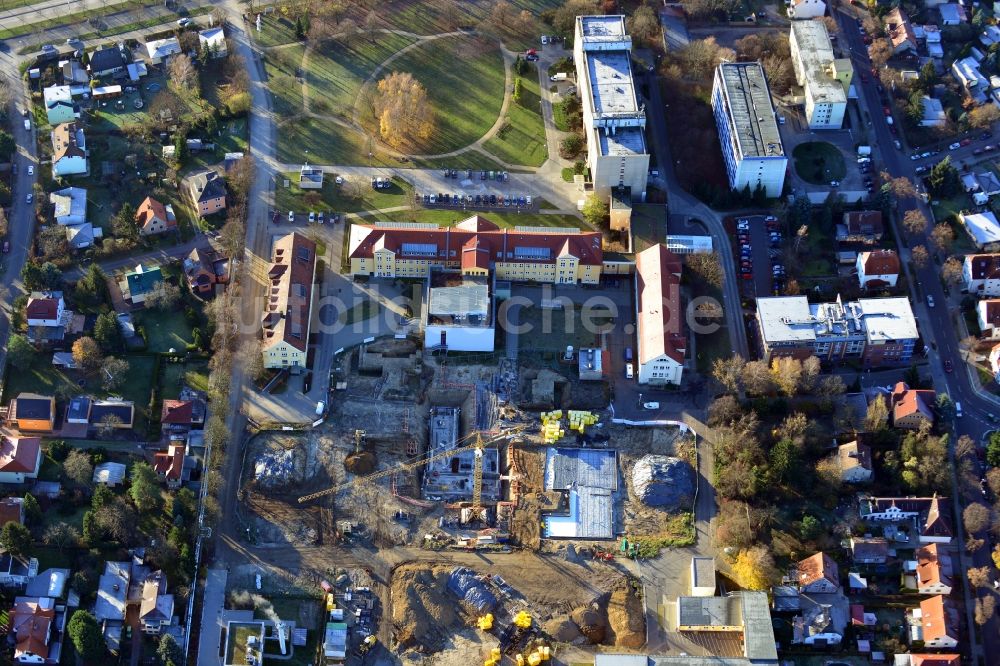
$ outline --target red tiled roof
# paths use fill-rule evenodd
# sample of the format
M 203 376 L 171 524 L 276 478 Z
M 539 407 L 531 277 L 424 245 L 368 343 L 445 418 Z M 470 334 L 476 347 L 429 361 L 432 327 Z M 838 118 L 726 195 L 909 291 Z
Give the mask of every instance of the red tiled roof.
M 33 298 L 29 300 L 26 309 L 26 319 L 43 319 L 48 320 L 57 319 L 59 300 L 51 297 L 42 297 L 40 298 Z
M 17 473 L 31 473 L 36 471 L 39 459 L 40 437 L 0 437 L 0 472 Z
M 942 584 L 950 587 L 952 583 L 952 571 L 950 555 L 939 551 L 938 544 L 932 543 L 918 549 L 915 554 L 917 559 L 917 579 L 921 587 Z
M 1000 279 L 1000 254 L 975 254 L 966 256 L 965 260 L 969 265 L 971 277 L 976 280 L 991 279 Z
M 910 654 L 910 666 L 960 666 L 961 662 L 961 655 L 953 654 Z
M 656 245 L 636 254 L 636 269 L 638 285 L 639 316 L 638 321 L 638 362 L 644 364 L 664 354 L 679 363 L 683 363 L 686 344 L 679 290 L 681 263 L 679 258 L 662 245 Z
M 977 308 L 979 311 L 981 321 L 980 323 L 983 328 L 996 328 L 1000 327 L 1000 299 L 986 299 L 978 301 Z
M 839 587 L 839 581 L 838 568 L 835 562 L 829 556 L 822 552 L 819 552 L 801 561 L 797 565 L 797 569 L 799 578 L 798 582 L 800 586 L 804 587 L 820 580 L 825 579 L 834 585 Z
M 169 227 L 176 226 L 176 221 L 169 218 L 164 204 L 151 197 L 146 197 L 146 199 L 141 203 L 136 212 L 135 219 L 140 228 L 144 228 L 150 223 L 155 220 L 159 220 Z
M 900 270 L 900 262 L 898 256 L 894 250 L 877 250 L 875 251 L 862 253 L 862 263 L 864 270 L 865 276 L 880 275 L 898 275 Z
M 462 269 L 478 268 L 479 269 L 488 270 L 490 263 L 490 244 L 483 238 L 477 236 L 466 242 L 462 249 L 462 258 L 461 265 Z
M 865 610 L 863 604 L 851 604 L 850 606 L 851 624 L 855 626 L 864 626 L 864 616 Z
M 15 635 L 16 645 L 16 651 L 24 653 L 30 653 L 46 659 L 49 653 L 49 646 L 50 628 L 55 618 L 54 604 L 47 608 L 40 607 L 37 599 L 22 598 L 15 602 L 11 616 L 11 632 Z
M 942 595 L 937 595 L 924 600 L 920 603 L 921 617 L 921 622 L 923 629 L 923 639 L 925 643 L 942 638 L 949 637 L 957 639 L 957 631 L 951 620 L 951 603 Z
M 907 41 L 915 48 L 917 44 L 915 33 L 906 14 L 898 6 L 886 14 L 884 21 L 887 27 L 887 32 L 895 49 Z
M 168 448 L 168 452 L 158 452 L 154 454 L 154 470 L 168 480 L 180 480 L 182 476 L 184 457 L 184 446 L 177 444 L 171 444 Z
M 161 423 L 166 424 L 177 424 L 188 425 L 192 423 L 193 419 L 193 402 L 189 400 L 164 400 L 161 412 Z
M 929 418 L 933 418 L 933 412 L 931 406 L 937 394 L 931 390 L 923 390 L 911 389 L 903 382 L 898 382 L 895 386 L 891 395 L 891 400 L 894 420 L 902 418 L 918 412 L 925 414 Z
M 853 234 L 876 235 L 883 233 L 882 213 L 878 211 L 851 211 L 844 214 L 844 223 L 847 228 L 849 233 Z
M 316 261 L 316 243 L 301 234 L 291 233 L 275 242 L 272 264 L 269 270 L 270 286 L 269 300 L 262 318 L 265 330 L 264 349 L 282 340 L 303 353 L 307 349 L 312 300 L 313 284 Z

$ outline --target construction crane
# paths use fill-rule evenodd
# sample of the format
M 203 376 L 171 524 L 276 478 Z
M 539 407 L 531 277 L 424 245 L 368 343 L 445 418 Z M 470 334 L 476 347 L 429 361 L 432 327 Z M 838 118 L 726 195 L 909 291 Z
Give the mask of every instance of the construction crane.
M 524 429 L 524 425 L 503 430 L 499 433 L 484 440 L 481 432 L 478 431 L 461 439 L 456 443 L 461 443 L 472 439 L 476 440 L 472 444 L 458 447 L 411 462 L 402 464 L 339 484 L 298 498 L 298 503 L 303 503 L 329 495 L 338 493 L 353 487 L 373 482 L 400 472 L 416 469 L 436 460 L 449 457 L 468 451 L 476 451 L 474 474 L 473 505 L 476 510 L 481 509 L 482 475 L 482 452 L 487 446 L 509 438 Z

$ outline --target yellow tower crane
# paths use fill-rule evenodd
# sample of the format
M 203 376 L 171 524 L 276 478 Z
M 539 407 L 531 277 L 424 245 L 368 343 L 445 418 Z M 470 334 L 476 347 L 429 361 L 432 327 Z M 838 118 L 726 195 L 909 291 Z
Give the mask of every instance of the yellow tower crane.
M 458 447 L 411 462 L 402 464 L 339 484 L 298 498 L 298 503 L 303 503 L 329 495 L 338 493 L 353 487 L 373 482 L 400 472 L 416 469 L 436 460 L 449 457 L 468 451 L 476 451 L 474 471 L 473 504 L 474 510 L 480 510 L 482 501 L 482 453 L 484 449 L 492 444 L 509 439 L 515 434 L 523 430 L 525 426 L 516 426 L 501 431 L 497 434 L 484 440 L 481 433 L 477 432 L 466 436 L 457 442 L 461 443 L 472 439 L 476 440 L 472 444 Z

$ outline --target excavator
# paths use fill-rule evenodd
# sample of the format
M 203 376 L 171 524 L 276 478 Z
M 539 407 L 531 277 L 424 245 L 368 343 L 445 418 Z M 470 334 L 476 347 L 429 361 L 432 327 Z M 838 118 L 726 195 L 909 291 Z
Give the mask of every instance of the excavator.
M 474 475 L 472 504 L 470 515 L 477 516 L 481 514 L 482 506 L 483 450 L 488 446 L 511 439 L 514 435 L 524 430 L 526 426 L 513 426 L 485 438 L 482 432 L 477 431 L 459 440 L 459 444 L 473 439 L 471 444 L 450 449 L 446 451 L 427 456 L 415 461 L 405 463 L 333 486 L 298 498 L 300 504 L 366 484 L 385 478 L 397 473 L 416 469 L 434 461 L 468 451 L 475 451 Z

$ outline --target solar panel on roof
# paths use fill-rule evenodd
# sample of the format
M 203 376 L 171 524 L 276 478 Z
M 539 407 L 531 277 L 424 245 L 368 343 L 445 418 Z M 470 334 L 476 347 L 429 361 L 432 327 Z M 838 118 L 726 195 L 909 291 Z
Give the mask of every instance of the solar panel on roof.
M 540 247 L 515 247 L 514 252 L 514 258 L 519 259 L 547 259 L 551 256 L 551 252 L 550 248 Z
M 437 254 L 437 244 L 421 243 L 403 243 L 401 247 L 401 253 L 404 255 L 430 255 Z

